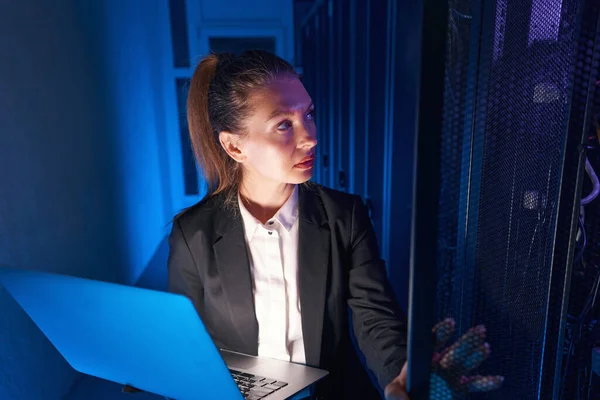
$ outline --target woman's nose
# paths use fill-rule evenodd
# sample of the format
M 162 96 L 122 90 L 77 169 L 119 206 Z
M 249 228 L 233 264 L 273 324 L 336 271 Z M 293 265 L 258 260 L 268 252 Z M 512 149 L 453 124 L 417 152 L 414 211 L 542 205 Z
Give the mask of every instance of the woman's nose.
M 316 146 L 317 144 L 316 132 L 312 132 L 314 131 L 310 129 L 303 128 L 301 134 L 301 139 L 300 144 L 301 142 L 302 147 L 308 148 L 312 148 Z

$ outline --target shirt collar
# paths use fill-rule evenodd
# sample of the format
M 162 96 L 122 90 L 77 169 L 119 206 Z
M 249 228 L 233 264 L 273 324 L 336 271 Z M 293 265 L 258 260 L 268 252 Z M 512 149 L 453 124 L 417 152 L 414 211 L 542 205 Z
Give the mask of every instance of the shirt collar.
M 291 230 L 298 217 L 298 186 L 296 185 L 291 195 L 277 212 L 272 219 L 276 220 L 284 227 L 287 232 Z M 263 224 L 253 216 L 247 209 L 243 203 L 238 192 L 238 202 L 241 215 L 244 223 L 246 240 L 251 241 L 258 227 Z

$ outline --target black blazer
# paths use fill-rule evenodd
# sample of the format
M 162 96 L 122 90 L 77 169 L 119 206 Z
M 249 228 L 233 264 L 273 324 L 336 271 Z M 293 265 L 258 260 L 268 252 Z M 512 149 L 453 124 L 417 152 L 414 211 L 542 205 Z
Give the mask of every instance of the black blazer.
M 360 197 L 310 183 L 299 186 L 299 234 L 298 265 L 303 337 L 307 364 L 328 370 L 331 374 L 316 387 L 317 398 L 380 398 L 360 364 L 351 339 L 349 325 L 353 325 L 356 340 L 368 366 L 373 372 L 382 388 L 398 375 L 406 358 L 406 320 L 397 303 L 386 276 L 384 262 L 380 259 L 376 237 L 366 209 Z M 217 195 L 203 200 L 175 218 L 170 238 L 169 273 L 169 291 L 190 297 L 217 347 L 257 356 L 258 346 L 258 327 L 254 307 L 251 274 L 241 215 L 222 206 L 222 197 Z

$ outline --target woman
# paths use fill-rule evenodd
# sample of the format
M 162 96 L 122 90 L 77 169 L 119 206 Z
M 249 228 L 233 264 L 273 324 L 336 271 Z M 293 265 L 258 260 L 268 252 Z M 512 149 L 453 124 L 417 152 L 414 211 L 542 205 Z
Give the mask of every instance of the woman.
M 169 290 L 190 297 L 216 345 L 220 348 L 320 367 L 329 371 L 330 375 L 316 386 L 318 398 L 378 398 L 353 348 L 349 328 L 352 323 L 360 350 L 388 398 L 405 398 L 406 323 L 391 291 L 370 220 L 360 197 L 336 191 L 308 182 L 312 174 L 317 142 L 313 103 L 291 65 L 275 55 L 262 51 L 248 51 L 240 56 L 211 54 L 200 62 L 192 78 L 188 98 L 188 118 L 191 141 L 209 187 L 207 197 L 175 218 L 170 239 Z M 452 350 L 439 357 L 437 363 L 444 370 L 465 370 L 480 363 L 489 354 L 482 329 L 474 329 L 452 349 L 467 349 L 460 357 Z M 450 383 L 476 389 L 495 387 L 496 378 L 486 377 Z M 449 319 L 437 327 L 438 337 L 444 339 L 453 333 L 453 322 Z

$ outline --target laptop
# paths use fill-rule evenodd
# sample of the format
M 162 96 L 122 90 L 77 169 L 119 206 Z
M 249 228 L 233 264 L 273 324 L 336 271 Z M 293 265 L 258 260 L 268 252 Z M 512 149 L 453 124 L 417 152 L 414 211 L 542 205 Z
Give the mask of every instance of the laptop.
M 191 301 L 185 296 L 123 285 L 61 275 L 0 266 L 0 285 L 6 289 L 73 368 L 79 372 L 175 400 L 222 399 L 280 400 L 289 398 L 326 376 L 327 371 L 298 364 L 253 356 L 217 349 L 197 313 Z

